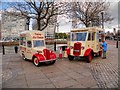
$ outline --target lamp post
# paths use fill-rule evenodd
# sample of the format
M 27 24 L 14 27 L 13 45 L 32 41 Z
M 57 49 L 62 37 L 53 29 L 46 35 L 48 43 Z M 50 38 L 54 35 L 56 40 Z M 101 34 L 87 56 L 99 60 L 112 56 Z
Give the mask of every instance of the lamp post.
M 105 34 L 104 25 L 104 15 L 103 14 L 105 13 L 101 12 L 102 20 L 102 28 Z M 105 35 L 103 33 L 102 40 L 104 40 Z
M 3 51 L 2 49 L 3 52 L 3 55 L 5 55 L 5 49 L 3 43 L 2 46 Z
M 27 17 L 27 23 L 26 21 L 27 26 L 27 30 L 29 30 L 30 18 L 31 17 Z
M 55 24 L 54 33 L 54 51 L 56 51 L 56 41 L 55 38 L 56 40 L 55 36 L 56 26 L 57 28 L 57 32 L 58 30 L 59 24 L 57 23 Z
M 102 20 L 102 29 L 104 29 L 104 19 L 103 14 L 105 13 L 101 12 Z
M 119 44 L 119 42 L 120 30 L 118 30 L 117 33 L 117 37 L 116 48 L 118 48 Z
M 98 26 L 99 27 L 100 26 L 99 21 L 99 16 L 94 16 L 96 17 L 93 17 L 90 23 L 91 23 L 91 26 Z
M 117 37 L 116 48 L 118 48 L 118 35 Z

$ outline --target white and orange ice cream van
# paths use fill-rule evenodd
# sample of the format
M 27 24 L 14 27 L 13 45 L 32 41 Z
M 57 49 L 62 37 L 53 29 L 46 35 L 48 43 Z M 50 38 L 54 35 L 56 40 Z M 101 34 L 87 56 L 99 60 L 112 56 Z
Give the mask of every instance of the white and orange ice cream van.
M 42 31 L 33 30 L 31 31 L 25 31 L 20 33 L 20 44 L 19 42 L 20 46 L 20 55 L 21 55 L 23 59 L 27 59 L 32 60 L 35 66 L 39 66 L 41 62 L 49 62 L 50 64 L 54 64 L 56 60 L 56 54 L 52 51 L 50 51 L 50 50 L 46 48 L 44 34 Z
M 87 27 L 89 28 L 74 29 L 71 30 L 70 35 L 70 39 L 68 47 L 66 50 L 67 55 L 69 59 L 69 60 L 73 60 L 75 57 L 86 58 L 87 62 L 91 62 L 91 61 L 93 57 L 93 56 L 97 55 L 95 56 L 101 56 L 102 54 L 102 49 L 100 43 L 101 45 L 101 37 L 102 39 L 104 38 L 100 36 L 104 34 L 104 33 L 103 29 L 95 27 Z

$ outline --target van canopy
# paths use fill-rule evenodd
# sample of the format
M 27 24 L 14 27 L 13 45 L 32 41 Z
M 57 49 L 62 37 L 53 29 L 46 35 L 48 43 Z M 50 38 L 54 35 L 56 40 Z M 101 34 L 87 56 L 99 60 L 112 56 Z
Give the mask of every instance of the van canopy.
M 29 31 L 24 31 L 19 34 L 30 34 L 31 36 L 35 33 L 39 33 L 43 34 L 43 32 L 41 31 L 36 30 L 33 30 Z
M 25 31 L 20 33 L 20 37 L 26 37 L 28 39 L 44 39 L 44 33 L 42 31 L 32 30 L 30 31 Z
M 72 29 L 71 32 L 80 32 L 91 31 L 95 32 L 100 31 L 104 32 L 104 30 L 100 28 L 96 27 L 89 27 L 85 28 L 82 28 Z

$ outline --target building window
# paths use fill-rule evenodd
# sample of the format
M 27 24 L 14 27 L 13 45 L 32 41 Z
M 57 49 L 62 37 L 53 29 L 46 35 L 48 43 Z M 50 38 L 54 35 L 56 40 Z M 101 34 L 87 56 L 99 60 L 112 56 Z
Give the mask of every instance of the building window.
M 93 32 L 92 35 L 92 40 L 95 40 L 95 32 Z
M 91 33 L 89 33 L 88 36 L 88 41 L 92 40 L 91 39 Z
M 20 45 L 26 46 L 26 38 L 24 37 L 20 37 Z

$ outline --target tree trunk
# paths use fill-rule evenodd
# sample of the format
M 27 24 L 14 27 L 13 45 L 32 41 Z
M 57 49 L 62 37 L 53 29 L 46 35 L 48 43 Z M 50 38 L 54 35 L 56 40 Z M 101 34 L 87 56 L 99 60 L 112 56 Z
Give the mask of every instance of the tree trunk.
M 87 24 L 84 26 L 89 27 L 89 25 Z
M 84 23 L 86 27 L 90 27 L 89 26 L 88 22 L 86 22 Z
M 87 27 L 90 27 L 90 23 L 87 19 L 86 22 L 83 24 Z
M 40 24 L 40 20 L 38 18 L 37 23 L 38 30 L 40 30 L 41 29 Z

